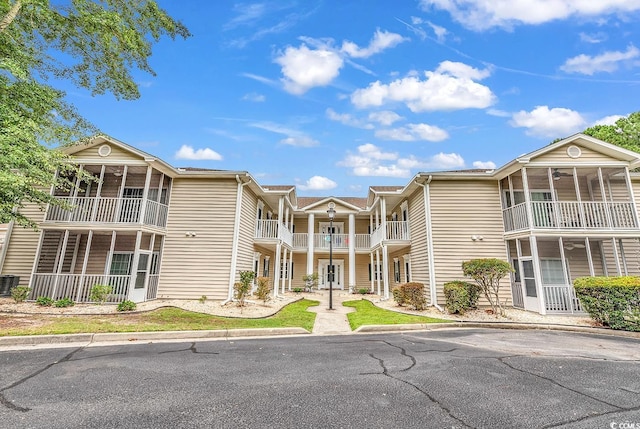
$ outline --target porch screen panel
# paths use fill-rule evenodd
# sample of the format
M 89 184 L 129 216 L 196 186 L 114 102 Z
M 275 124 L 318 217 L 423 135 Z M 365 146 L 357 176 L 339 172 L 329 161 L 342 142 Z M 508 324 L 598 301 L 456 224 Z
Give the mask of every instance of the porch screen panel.
M 114 253 L 112 257 L 112 261 L 110 269 L 110 275 L 130 275 L 132 253 Z
M 564 274 L 561 260 L 551 259 L 541 259 L 540 264 L 541 268 L 543 285 L 564 285 L 565 283 Z
M 525 291 L 527 297 L 537 297 L 537 292 L 536 288 L 534 272 L 533 267 L 533 263 L 530 259 L 522 262 L 523 268 L 523 280 L 525 284 Z

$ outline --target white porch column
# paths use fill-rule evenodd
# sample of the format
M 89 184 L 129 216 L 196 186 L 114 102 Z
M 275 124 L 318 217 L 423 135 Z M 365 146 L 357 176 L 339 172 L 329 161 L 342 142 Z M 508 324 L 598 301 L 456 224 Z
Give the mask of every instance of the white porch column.
M 291 250 L 290 255 L 289 267 L 288 272 L 289 273 L 288 278 L 288 290 L 291 291 L 292 289 L 293 268 L 293 250 Z
M 383 295 L 384 299 L 389 299 L 389 272 L 388 261 L 389 263 L 388 256 L 388 249 L 386 245 L 382 245 L 382 270 L 383 284 L 384 290 Z
M 63 238 L 62 246 L 60 252 L 59 257 L 57 261 L 56 274 L 51 298 L 55 300 L 59 299 L 56 297 L 57 288 L 60 276 L 64 263 L 66 249 L 68 242 L 69 234 L 69 230 L 65 230 Z
M 135 283 L 136 279 L 139 260 L 140 252 L 140 248 L 142 237 L 142 231 L 137 231 L 134 251 L 133 260 L 131 266 L 131 273 L 128 284 L 127 299 L 134 301 L 132 294 L 135 287 Z
M 81 273 L 80 280 L 78 284 L 78 292 L 75 301 L 80 302 L 82 296 L 82 292 L 84 287 L 84 280 L 88 263 L 92 243 L 93 235 L 93 230 L 89 230 L 83 261 Z
M 370 252 L 370 287 L 372 294 L 375 290 L 375 269 L 373 252 Z
M 288 251 L 285 247 L 283 254 L 284 253 L 283 257 L 281 275 L 281 288 L 283 295 L 285 292 L 285 288 L 286 280 L 287 276 L 288 278 L 289 272 L 287 264 L 288 263 L 287 259 L 287 255 Z
M 381 286 L 381 282 L 380 261 L 380 250 L 376 248 L 376 259 L 375 268 L 377 287 L 377 295 L 382 296 Z
M 385 242 L 388 238 L 387 230 L 386 209 L 386 200 L 384 196 L 381 199 L 380 208 L 381 206 L 381 221 L 380 228 L 381 226 L 383 232 L 382 239 Z
M 285 210 L 284 222 L 285 228 L 289 229 L 289 207 L 287 206 Z
M 527 215 L 529 227 L 531 229 L 533 229 L 535 225 L 534 224 L 533 210 L 532 208 L 527 176 L 526 167 L 523 167 L 521 171 L 522 177 L 522 181 L 525 204 Z M 516 203 L 513 199 L 511 203 Z
M 355 214 L 351 213 L 348 218 L 349 224 L 348 246 L 349 258 L 349 290 L 351 291 L 355 290 L 356 284 L 355 249 Z
M 147 169 L 145 181 L 145 186 L 143 192 L 143 196 L 141 204 L 140 212 L 139 216 L 140 216 L 139 222 L 141 225 L 145 224 L 145 218 L 146 214 L 147 204 L 149 193 L 149 189 L 151 181 L 151 177 L 153 168 L 149 165 Z
M 117 234 L 118 233 L 114 230 L 112 234 L 109 252 L 105 263 L 104 276 L 103 284 L 107 284 L 108 282 L 108 276 L 110 275 L 110 271 L 112 262 L 113 253 L 114 253 Z
M 590 276 L 595 276 L 595 272 L 594 268 L 592 255 L 590 245 L 590 241 L 588 237 L 586 237 L 584 242 L 585 244 L 585 248 L 587 256 L 589 268 Z
M 310 274 L 314 273 L 314 269 L 313 265 L 314 259 L 314 235 L 315 233 L 314 214 L 309 212 L 308 217 L 308 240 L 307 238 L 308 243 L 307 262 L 306 274 Z
M 280 240 L 278 240 L 276 246 L 275 258 L 273 272 L 274 282 L 273 280 L 274 289 L 273 287 L 274 293 L 274 298 L 277 298 L 279 293 L 279 281 L 278 277 L 280 269 L 281 258 L 282 246 Z
M 91 222 L 96 222 L 96 217 L 100 203 L 101 192 L 105 173 L 106 167 L 104 164 L 101 166 L 101 170 L 97 189 L 91 216 Z
M 544 294 L 544 289 L 542 283 L 542 278 L 537 242 L 537 236 L 530 236 L 530 244 L 533 267 L 537 293 L 538 295 L 539 308 L 541 314 L 546 314 L 546 304 Z

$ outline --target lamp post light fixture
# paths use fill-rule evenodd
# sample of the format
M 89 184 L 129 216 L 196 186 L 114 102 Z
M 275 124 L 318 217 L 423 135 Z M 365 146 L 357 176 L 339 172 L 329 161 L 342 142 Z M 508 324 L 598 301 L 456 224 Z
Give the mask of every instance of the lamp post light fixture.
M 332 301 L 332 293 L 334 276 L 333 259 L 332 249 L 333 247 L 333 220 L 336 214 L 335 207 L 335 203 L 331 202 L 327 205 L 329 209 L 327 211 L 330 222 L 329 231 L 330 244 L 329 247 L 329 267 L 328 271 L 329 289 L 329 310 L 333 310 Z

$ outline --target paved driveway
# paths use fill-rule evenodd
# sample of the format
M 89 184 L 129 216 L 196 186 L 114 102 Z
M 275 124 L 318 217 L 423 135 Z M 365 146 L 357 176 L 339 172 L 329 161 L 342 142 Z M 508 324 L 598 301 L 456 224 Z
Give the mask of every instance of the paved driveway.
M 464 428 L 538 428 L 543 427 L 632 429 L 640 426 L 640 344 L 638 340 L 562 332 L 461 329 L 399 334 L 300 337 L 188 343 L 136 344 L 113 346 L 0 352 L 0 428 L 65 428 L 120 427 L 153 428 L 207 427 L 223 428 L 248 427 Z

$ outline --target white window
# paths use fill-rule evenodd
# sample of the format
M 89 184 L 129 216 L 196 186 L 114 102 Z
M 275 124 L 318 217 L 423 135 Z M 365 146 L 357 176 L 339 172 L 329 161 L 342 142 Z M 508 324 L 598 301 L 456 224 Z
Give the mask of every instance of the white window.
M 394 278 L 396 283 L 400 283 L 401 276 L 400 271 L 400 263 L 399 258 L 394 258 Z
M 110 270 L 110 275 L 131 275 L 131 266 L 132 258 L 133 254 L 129 252 L 121 252 L 117 253 L 113 252 Z
M 411 259 L 409 254 L 403 256 L 405 268 L 405 282 L 408 283 L 411 281 L 411 274 L 410 276 L 411 270 Z
M 562 261 L 559 259 L 544 259 L 540 258 L 540 265 L 543 285 L 565 285 L 565 277 L 564 272 L 562 266 Z
M 263 262 L 263 277 L 269 277 L 269 266 L 270 258 L 266 256 Z
M 380 263 L 377 267 L 377 271 L 375 265 L 369 264 L 369 280 L 370 282 L 373 278 L 376 280 L 381 279 L 382 273 L 382 266 Z M 372 272 L 372 269 L 376 271 Z

